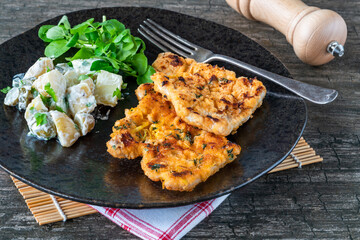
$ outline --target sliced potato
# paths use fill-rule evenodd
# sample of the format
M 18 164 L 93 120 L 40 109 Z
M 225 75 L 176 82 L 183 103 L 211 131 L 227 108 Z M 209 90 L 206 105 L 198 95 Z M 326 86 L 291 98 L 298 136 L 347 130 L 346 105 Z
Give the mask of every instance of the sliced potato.
M 71 119 L 64 113 L 57 111 L 50 111 L 50 114 L 53 119 L 54 123 L 55 123 L 57 135 L 60 143 L 63 147 L 69 147 L 73 145 L 77 140 L 80 136 L 80 134 L 77 130 L 75 124 L 72 119 Z
M 5 98 L 4 100 L 4 104 L 8 106 L 16 106 L 14 105 L 18 104 L 19 100 L 20 92 L 19 88 L 15 87 L 13 88 L 7 93 Z
M 78 79 L 80 75 L 80 74 L 75 71 L 74 68 L 69 66 L 68 64 L 64 63 L 60 63 L 56 65 L 55 68 L 56 69 L 62 74 L 63 74 L 66 79 L 67 83 L 67 87 L 70 87 L 79 83 L 80 82 Z
M 82 82 L 87 84 L 90 88 L 93 94 L 95 90 L 95 85 L 93 79 L 89 77 L 81 81 Z
M 37 124 L 35 117 L 35 113 L 33 119 L 35 119 L 32 123 L 31 121 L 31 126 L 29 126 L 30 132 L 36 136 L 41 139 L 48 140 L 52 138 L 56 137 L 56 132 L 54 123 L 49 113 L 50 112 L 39 112 L 39 114 L 45 114 L 46 116 L 46 123 L 42 124 Z
M 60 99 L 64 97 L 66 90 L 66 79 L 59 71 L 55 69 L 42 75 L 36 80 L 34 82 L 32 86 L 33 87 L 42 95 L 46 97 L 50 97 L 50 95 L 46 92 L 45 87 L 49 82 L 51 87 L 54 91 L 56 96 L 56 98 Z
M 59 99 L 57 103 L 56 104 L 54 103 L 50 106 L 50 110 L 55 110 L 62 111 L 68 115 L 70 115 L 70 112 L 67 105 L 65 98 L 65 95 L 64 98 Z
M 48 109 L 44 104 L 40 97 L 41 96 L 37 96 L 37 97 L 33 99 L 29 105 L 27 106 L 24 117 L 25 117 L 26 121 L 29 121 L 32 116 L 33 116 L 35 112 L 47 112 L 48 110 Z
M 50 115 L 47 108 L 43 103 L 40 97 L 41 96 L 39 96 L 34 99 L 31 102 L 27 107 L 25 113 L 25 119 L 27 122 L 30 132 L 38 138 L 47 140 L 56 137 L 56 132 L 54 123 L 51 116 Z M 41 118 L 38 120 L 43 120 L 38 122 L 36 118 Z
M 54 66 L 52 58 L 42 57 L 34 63 L 34 65 L 29 68 L 24 77 L 24 79 L 33 77 L 37 78 L 48 71 L 54 69 Z
M 77 125 L 79 128 L 81 135 L 84 136 L 88 133 L 93 129 L 95 125 L 95 121 L 94 117 L 90 114 L 86 113 L 83 113 L 79 112 L 78 114 L 77 112 L 74 118 L 74 121 Z
M 25 74 L 19 73 L 21 74 L 15 74 L 17 75 L 13 76 L 12 83 L 12 87 L 18 87 L 18 88 L 22 85 L 22 81 L 24 77 Z
M 69 88 L 68 89 L 68 100 L 70 113 L 74 116 L 79 112 L 88 113 L 90 113 L 95 109 L 96 105 L 96 100 L 88 84 L 82 82 Z
M 28 105 L 31 101 L 33 97 L 31 93 L 31 86 L 27 85 L 23 85 L 23 86 L 19 88 L 19 95 L 18 108 L 21 110 L 25 110 Z
M 21 110 L 25 110 L 27 106 L 33 98 L 33 96 L 31 92 L 31 87 L 33 83 L 36 78 L 32 77 L 33 78 L 22 78 L 19 74 L 13 78 L 13 86 L 14 88 L 18 88 L 19 92 L 18 101 L 18 108 Z
M 66 72 L 74 70 L 73 67 L 70 66 L 66 63 L 58 63 L 57 65 L 56 63 L 55 69 L 56 69 L 61 73 L 64 75 Z
M 69 70 L 71 71 L 67 71 L 64 75 L 64 76 L 66 79 L 67 83 L 67 87 L 70 87 L 79 83 L 80 81 L 78 79 L 80 75 L 81 74 L 79 74 L 74 70 Z
M 77 73 L 81 75 L 83 74 L 87 74 L 91 72 L 90 69 L 93 62 L 99 60 L 94 58 L 92 59 L 78 59 L 71 61 L 72 64 L 74 69 Z
M 12 87 L 16 87 L 20 88 L 24 86 L 29 86 L 31 87 L 33 83 L 36 79 L 35 77 L 28 78 L 24 78 L 24 74 L 16 74 L 13 78 L 12 83 Z
M 117 88 L 121 91 L 121 86 L 123 82 L 122 77 L 122 76 L 105 71 L 101 70 L 97 77 L 94 94 L 96 99 L 97 104 L 107 105 L 112 107 L 116 106 L 118 99 L 116 96 L 113 96 L 114 92 Z

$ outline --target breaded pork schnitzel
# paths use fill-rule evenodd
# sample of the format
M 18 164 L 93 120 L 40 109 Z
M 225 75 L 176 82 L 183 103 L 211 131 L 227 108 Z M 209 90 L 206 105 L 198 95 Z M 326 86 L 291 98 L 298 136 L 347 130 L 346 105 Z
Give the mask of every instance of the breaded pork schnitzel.
M 151 76 L 155 86 L 155 91 L 159 92 L 172 103 L 178 116 L 188 124 L 219 135 L 226 136 L 231 133 L 235 133 L 239 126 L 240 126 L 250 118 L 257 108 L 261 106 L 266 93 L 266 89 L 260 81 L 243 77 L 236 78 L 235 73 L 210 64 L 198 63 L 194 60 L 189 58 L 185 59 L 172 53 L 161 53 L 152 65 L 158 71 Z
M 240 152 L 240 146 L 227 140 L 225 137 L 219 136 L 189 125 L 182 120 L 177 115 L 172 104 L 164 99 L 160 93 L 156 93 L 153 88 L 153 84 L 144 84 L 139 86 L 136 92 L 139 99 L 139 103 L 137 107 L 125 111 L 126 117 L 117 121 L 115 124 L 111 138 L 107 143 L 108 152 L 113 156 L 119 158 L 126 158 L 133 159 L 142 156 L 141 166 L 146 176 L 155 181 L 161 181 L 164 188 L 169 190 L 190 191 L 194 189 L 196 185 L 205 180 L 227 164 L 233 161 Z

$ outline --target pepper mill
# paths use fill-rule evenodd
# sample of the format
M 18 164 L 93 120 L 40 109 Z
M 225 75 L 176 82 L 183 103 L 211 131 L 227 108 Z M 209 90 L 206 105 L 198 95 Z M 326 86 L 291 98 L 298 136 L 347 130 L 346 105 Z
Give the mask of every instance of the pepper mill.
M 292 45 L 297 56 L 304 62 L 311 65 L 322 65 L 332 60 L 335 56 L 340 57 L 344 55 L 344 46 L 347 36 L 347 29 L 345 21 L 340 15 L 333 11 L 325 9 L 320 9 L 316 7 L 308 6 L 299 0 L 226 0 L 229 5 L 238 12 L 250 20 L 255 20 L 263 22 L 273 27 L 285 35 L 288 42 Z

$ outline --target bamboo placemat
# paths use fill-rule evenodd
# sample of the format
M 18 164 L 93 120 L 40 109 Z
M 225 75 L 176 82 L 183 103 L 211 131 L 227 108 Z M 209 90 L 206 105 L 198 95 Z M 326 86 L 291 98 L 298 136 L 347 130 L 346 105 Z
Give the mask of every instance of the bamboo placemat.
M 59 197 L 53 196 L 38 190 L 12 177 L 11 178 L 25 200 L 28 207 L 34 216 L 37 222 L 41 225 L 61 221 L 86 215 L 96 213 L 97 211 L 85 204 L 72 201 Z M 280 164 L 268 173 L 271 173 L 297 167 L 301 168 L 302 166 L 323 161 L 323 158 L 317 155 L 313 149 L 309 146 L 302 137 L 290 155 Z

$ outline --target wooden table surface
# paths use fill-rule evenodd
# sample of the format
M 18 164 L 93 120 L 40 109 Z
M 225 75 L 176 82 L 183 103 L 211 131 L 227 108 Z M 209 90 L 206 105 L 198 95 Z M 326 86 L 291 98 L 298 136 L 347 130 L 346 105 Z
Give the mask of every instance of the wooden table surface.
M 339 1 L 335 0 L 306 0 L 306 4 L 334 10 L 344 18 L 348 27 L 348 36 L 345 48 L 346 52 L 343 58 L 335 60 L 321 67 L 313 67 L 303 64 L 294 54 L 292 48 L 281 34 L 272 28 L 257 22 L 251 22 L 240 16 L 226 4 L 225 0 L 121 0 L 116 1 L 110 0 L 97 1 L 93 0 L 48 0 L 34 0 L 30 1 L 12 0 L 0 0 L 0 43 L 5 41 L 29 29 L 45 20 L 71 11 L 92 8 L 116 6 L 144 6 L 162 8 L 210 20 L 237 30 L 261 44 L 279 58 L 287 67 L 295 79 L 339 90 L 339 98 L 329 105 L 320 106 L 308 103 L 309 117 L 304 137 L 309 143 L 324 159 L 323 163 L 271 174 L 261 178 L 243 190 L 235 192 L 207 218 L 186 235 L 185 239 L 237 238 L 254 239 L 276 239 L 280 238 L 297 239 L 319 238 L 324 239 L 360 239 L 360 81 L 360 43 L 359 39 L 360 27 L 360 1 L 356 0 Z M 0 171 L 0 239 L 135 239 L 137 238 L 99 214 L 95 214 L 74 219 L 64 223 L 56 223 L 43 226 L 38 226 L 9 177 L 4 171 Z

